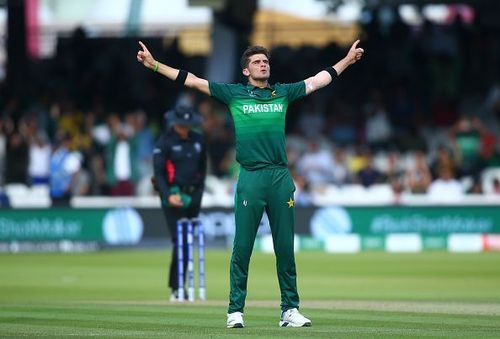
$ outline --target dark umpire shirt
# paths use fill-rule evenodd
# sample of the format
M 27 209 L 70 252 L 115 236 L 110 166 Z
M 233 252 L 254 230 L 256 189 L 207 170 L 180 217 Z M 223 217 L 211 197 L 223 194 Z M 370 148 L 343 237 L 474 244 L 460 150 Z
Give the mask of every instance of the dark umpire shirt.
M 157 141 L 153 152 L 154 172 L 157 187 L 161 198 L 168 198 L 171 186 L 177 186 L 186 193 L 192 193 L 193 189 L 203 188 L 206 172 L 206 162 L 207 158 L 206 151 L 206 145 L 203 136 L 199 133 L 191 130 L 188 135 L 188 139 L 181 139 L 179 135 L 175 132 L 173 128 L 169 128 L 166 132 L 163 133 Z

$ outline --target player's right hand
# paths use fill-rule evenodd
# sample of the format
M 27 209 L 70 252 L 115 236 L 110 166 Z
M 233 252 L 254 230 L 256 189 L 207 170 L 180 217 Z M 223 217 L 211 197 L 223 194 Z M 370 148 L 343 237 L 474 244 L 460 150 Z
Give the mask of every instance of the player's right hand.
M 156 61 L 155 60 L 150 52 L 142 41 L 138 42 L 141 48 L 138 52 L 137 55 L 137 61 L 141 63 L 145 66 L 151 69 L 153 69 L 155 66 Z

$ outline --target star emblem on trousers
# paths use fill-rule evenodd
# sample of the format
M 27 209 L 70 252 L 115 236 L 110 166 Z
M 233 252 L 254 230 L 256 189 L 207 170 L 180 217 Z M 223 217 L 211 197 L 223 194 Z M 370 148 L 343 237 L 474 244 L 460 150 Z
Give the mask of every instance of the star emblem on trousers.
M 288 207 L 290 208 L 294 207 L 294 201 L 291 197 L 288 202 L 287 200 Z

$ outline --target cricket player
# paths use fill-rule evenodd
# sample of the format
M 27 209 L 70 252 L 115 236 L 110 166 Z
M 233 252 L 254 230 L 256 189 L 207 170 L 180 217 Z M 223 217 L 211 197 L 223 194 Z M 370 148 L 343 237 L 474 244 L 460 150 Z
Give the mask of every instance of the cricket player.
M 288 105 L 292 102 L 330 84 L 349 66 L 360 60 L 365 50 L 357 46 L 360 40 L 356 40 L 345 57 L 333 65 L 302 81 L 288 84 L 269 84 L 270 70 L 270 55 L 266 48 L 259 46 L 251 46 L 242 54 L 241 61 L 242 74 L 248 79 L 248 84 L 230 84 L 210 82 L 184 70 L 171 67 L 156 60 L 143 43 L 139 42 L 141 48 L 137 54 L 137 60 L 146 67 L 181 85 L 194 89 L 211 96 L 226 104 L 230 109 L 235 126 L 236 144 L 236 159 L 241 166 L 235 197 L 235 214 L 236 228 L 230 267 L 230 289 L 227 322 L 227 328 L 244 328 L 243 314 L 247 292 L 248 269 L 256 234 L 264 211 L 266 211 L 270 224 L 276 260 L 277 272 L 281 295 L 281 315 L 278 326 L 285 327 L 296 327 L 311 326 L 312 322 L 299 312 L 299 296 L 297 290 L 294 251 L 294 184 L 288 169 L 285 147 L 285 118 Z

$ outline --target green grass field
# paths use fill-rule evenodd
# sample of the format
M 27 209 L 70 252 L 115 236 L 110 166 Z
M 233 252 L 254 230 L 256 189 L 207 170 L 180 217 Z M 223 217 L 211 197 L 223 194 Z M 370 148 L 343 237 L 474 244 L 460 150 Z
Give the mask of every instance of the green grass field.
M 207 302 L 175 304 L 168 302 L 169 292 L 166 287 L 168 251 L 135 250 L 76 254 L 32 254 L 0 255 L 0 337 L 131 337 L 138 338 L 161 337 L 217 338 L 222 337 L 273 337 L 460 337 L 471 338 L 500 337 L 500 253 L 458 254 L 435 252 L 411 254 L 364 253 L 353 255 L 335 255 L 316 252 L 297 253 L 298 282 L 302 300 L 301 311 L 314 322 L 311 328 L 279 328 L 279 296 L 273 255 L 254 253 L 250 270 L 248 301 L 245 313 L 246 329 L 225 329 L 228 288 L 228 265 L 230 253 L 226 251 L 207 251 Z

